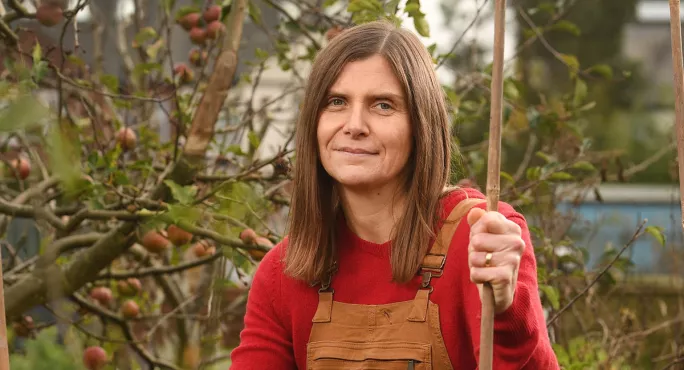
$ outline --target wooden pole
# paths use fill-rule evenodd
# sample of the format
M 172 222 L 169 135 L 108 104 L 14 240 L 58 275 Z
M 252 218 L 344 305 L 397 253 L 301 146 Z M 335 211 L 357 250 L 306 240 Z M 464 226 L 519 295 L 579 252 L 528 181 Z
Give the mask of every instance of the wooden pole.
M 2 266 L 2 258 L 1 247 L 0 249 L 0 370 L 10 370 L 9 361 L 9 353 L 7 333 L 6 317 L 4 299 L 4 284 Z
M 680 203 L 683 223 L 682 227 L 684 230 L 684 70 L 682 50 L 681 24 L 680 11 L 680 0 L 669 0 L 670 10 L 670 17 L 672 52 L 673 74 L 673 84 L 675 95 L 675 121 L 677 136 L 678 162 L 680 193 Z
M 495 0 L 494 24 L 493 67 L 492 71 L 490 121 L 489 135 L 487 183 L 486 190 L 488 211 L 498 211 L 498 206 L 500 191 L 501 136 L 502 118 L 504 44 L 505 28 L 505 14 L 506 0 Z M 484 283 L 483 288 L 479 364 L 479 370 L 493 370 L 493 335 L 494 313 L 494 295 L 490 283 Z

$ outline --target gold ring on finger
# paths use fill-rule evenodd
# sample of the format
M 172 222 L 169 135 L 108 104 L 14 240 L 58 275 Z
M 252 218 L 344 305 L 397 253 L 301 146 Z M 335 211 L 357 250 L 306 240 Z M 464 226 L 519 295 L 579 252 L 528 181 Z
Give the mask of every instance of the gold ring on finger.
M 491 262 L 493 254 L 491 252 L 487 252 L 485 256 L 485 267 L 489 267 L 491 264 Z

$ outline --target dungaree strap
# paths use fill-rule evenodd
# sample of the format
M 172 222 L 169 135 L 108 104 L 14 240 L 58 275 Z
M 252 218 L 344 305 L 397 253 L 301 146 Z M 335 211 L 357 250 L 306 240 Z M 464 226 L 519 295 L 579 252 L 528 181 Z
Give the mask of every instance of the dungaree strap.
M 425 321 L 427 316 L 429 296 L 433 288 L 430 284 L 433 277 L 439 277 L 442 275 L 447 253 L 455 232 L 461 220 L 469 211 L 472 207 L 485 201 L 485 200 L 477 198 L 470 198 L 461 201 L 456 205 L 447 218 L 444 224 L 440 230 L 431 248 L 424 258 L 421 267 L 422 280 L 421 287 L 416 294 L 413 307 L 408 319 L 410 321 Z
M 332 313 L 333 291 L 320 291 L 319 294 L 319 303 L 315 314 L 312 322 L 317 322 L 321 323 L 326 322 L 330 322 Z
M 427 318 L 428 305 L 429 301 L 428 297 L 430 292 L 428 289 L 419 289 L 413 302 L 413 306 L 409 315 L 407 318 L 408 321 L 417 322 L 425 322 Z
M 424 258 L 420 269 L 441 271 L 444 265 L 449 247 L 454 234 L 462 218 L 467 215 L 470 209 L 476 205 L 485 202 L 485 199 L 474 198 L 470 198 L 461 201 L 456 205 L 447 218 L 431 248 Z

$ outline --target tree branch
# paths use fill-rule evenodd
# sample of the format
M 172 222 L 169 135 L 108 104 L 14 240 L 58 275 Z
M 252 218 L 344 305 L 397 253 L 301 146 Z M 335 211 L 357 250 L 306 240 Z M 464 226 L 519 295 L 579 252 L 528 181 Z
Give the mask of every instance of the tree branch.
M 74 258 L 71 263 L 58 270 L 61 281 L 62 289 L 65 295 L 70 295 L 86 283 L 96 278 L 98 273 L 122 253 L 129 248 L 135 237 L 134 231 L 136 225 L 132 223 L 124 223 L 108 233 L 90 248 Z M 13 317 L 20 314 L 29 308 L 46 302 L 47 296 L 47 286 L 43 269 L 36 269 L 30 275 L 8 288 L 4 295 L 7 303 L 6 311 L 7 317 Z
M 192 122 L 184 149 L 184 154 L 190 158 L 199 158 L 203 157 L 213 137 L 214 127 L 227 96 L 238 64 L 238 51 L 242 34 L 243 24 L 248 0 L 237 0 L 232 3 L 227 29 L 224 33 L 221 50 L 216 59 L 214 70 L 209 79 L 208 84 L 195 113 Z
M 130 278 L 140 278 L 152 276 L 165 275 L 176 273 L 209 263 L 219 258 L 222 254 L 218 252 L 210 256 L 204 257 L 193 261 L 180 264 L 173 266 L 163 266 L 144 268 L 126 272 L 120 271 L 114 271 L 100 274 L 97 278 L 101 280 L 113 279 L 116 280 L 124 280 Z

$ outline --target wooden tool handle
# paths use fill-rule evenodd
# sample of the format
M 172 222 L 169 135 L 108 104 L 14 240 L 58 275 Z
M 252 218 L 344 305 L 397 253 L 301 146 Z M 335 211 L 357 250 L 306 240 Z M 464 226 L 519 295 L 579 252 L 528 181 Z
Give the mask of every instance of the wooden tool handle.
M 503 75 L 506 0 L 496 0 L 494 18 L 495 29 L 493 51 L 493 63 L 491 87 L 491 99 L 487 182 L 487 211 L 498 211 L 498 206 L 500 190 L 500 163 L 503 91 Z M 490 283 L 483 284 L 479 366 L 479 370 L 492 370 L 493 362 L 493 329 L 495 304 L 493 291 Z
M 672 49 L 673 79 L 675 113 L 675 121 L 677 140 L 677 147 L 680 193 L 680 198 L 682 217 L 683 223 L 684 221 L 684 71 L 682 45 L 680 9 L 680 0 L 669 0 L 670 10 L 671 46 Z M 682 227 L 684 228 L 684 222 Z

